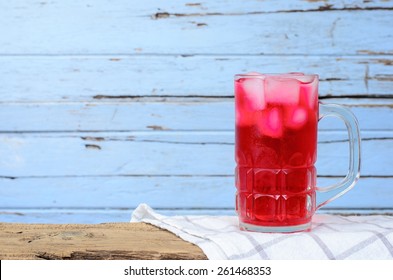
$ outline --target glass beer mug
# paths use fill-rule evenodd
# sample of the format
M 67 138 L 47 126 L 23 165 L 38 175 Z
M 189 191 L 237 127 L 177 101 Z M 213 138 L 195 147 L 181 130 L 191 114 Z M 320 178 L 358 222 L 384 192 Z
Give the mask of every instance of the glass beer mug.
M 235 149 L 236 169 L 235 173 L 236 189 L 236 208 L 239 218 L 240 228 L 244 230 L 267 232 L 293 232 L 311 229 L 311 219 L 317 209 L 345 193 L 354 186 L 359 177 L 360 167 L 360 138 L 358 125 L 355 117 L 347 108 L 337 105 L 319 103 L 318 98 L 318 75 L 307 75 L 300 73 L 276 74 L 268 74 L 251 73 L 235 75 L 235 106 L 236 110 Z M 317 157 L 317 137 L 318 121 L 327 116 L 335 116 L 341 118 L 345 123 L 349 133 L 350 155 L 349 171 L 342 181 L 330 186 L 321 188 L 316 186 L 317 174 L 315 164 Z

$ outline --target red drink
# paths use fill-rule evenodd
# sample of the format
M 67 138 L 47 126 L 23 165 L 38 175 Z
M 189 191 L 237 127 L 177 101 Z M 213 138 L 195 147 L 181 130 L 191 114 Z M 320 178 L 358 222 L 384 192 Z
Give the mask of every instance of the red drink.
M 236 123 L 236 141 L 235 154 L 237 166 L 236 171 L 236 208 L 238 212 L 241 227 L 245 229 L 265 231 L 296 231 L 306 229 L 310 227 L 311 218 L 316 208 L 315 203 L 316 172 L 315 168 L 317 145 L 318 99 L 318 75 L 289 74 L 279 75 L 256 74 L 237 75 L 235 81 Z

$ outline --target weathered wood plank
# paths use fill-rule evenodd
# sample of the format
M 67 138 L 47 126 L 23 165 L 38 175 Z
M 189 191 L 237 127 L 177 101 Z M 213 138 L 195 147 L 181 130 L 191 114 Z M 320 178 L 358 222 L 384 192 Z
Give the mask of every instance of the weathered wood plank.
M 0 179 L 1 187 L 0 206 L 8 208 L 45 208 L 52 207 L 85 208 L 133 208 L 144 202 L 159 208 L 196 208 L 200 209 L 233 207 L 235 189 L 233 176 L 186 176 L 182 177 L 170 176 L 153 177 L 149 176 L 131 176 L 129 177 L 90 177 L 68 178 L 30 178 L 10 180 Z
M 388 9 L 392 7 L 392 0 L 370 0 L 366 1 L 362 0 L 316 0 L 294 1 L 289 2 L 284 0 L 268 1 L 252 0 L 246 1 L 240 5 L 239 5 L 227 0 L 207 1 L 193 3 L 186 0 L 177 0 L 175 1 L 167 1 L 167 3 L 160 3 L 160 9 L 166 11 L 170 11 L 174 10 L 179 13 L 190 14 L 196 11 L 207 12 L 216 13 L 223 12 L 229 14 L 241 14 L 252 13 L 258 10 L 260 13 L 267 12 L 289 13 L 302 11 L 303 12 L 342 10 L 363 10 L 384 9 Z M 152 2 L 154 6 L 155 0 L 150 0 L 145 2 L 149 8 Z
M 48 132 L 81 131 L 91 132 L 100 131 L 147 131 L 168 130 L 173 131 L 180 130 L 185 131 L 216 130 L 234 130 L 234 102 L 233 98 L 208 99 L 200 98 L 194 100 L 171 98 L 165 98 L 154 102 L 149 99 L 115 100 L 109 103 L 94 102 L 84 103 L 21 103 L 1 104 L 0 117 L 0 132 Z M 359 120 L 361 130 L 393 130 L 393 99 L 324 99 L 325 103 L 336 103 L 349 106 Z M 332 118 L 327 118 L 320 122 L 320 130 L 345 129 L 344 124 Z
M 23 213 L 33 213 L 48 209 L 53 215 L 64 212 L 68 209 L 70 213 L 81 211 L 95 210 L 101 213 L 103 218 L 110 214 L 113 210 L 130 209 L 137 207 L 140 203 L 146 203 L 155 208 L 172 210 L 182 214 L 188 213 L 192 210 L 199 209 L 200 213 L 206 211 L 211 214 L 215 211 L 219 213 L 224 209 L 234 209 L 235 186 L 233 176 L 214 176 L 162 177 L 158 178 L 150 177 L 93 177 L 71 178 L 30 178 L 10 180 L 0 179 L 1 185 L 0 210 L 12 216 L 17 216 L 23 218 Z M 357 185 L 348 193 L 327 206 L 331 208 L 372 208 L 376 209 L 387 208 L 393 208 L 391 197 L 393 193 L 391 177 L 385 178 L 361 178 Z M 318 177 L 318 186 L 326 186 L 337 182 L 342 178 L 336 177 L 332 178 Z M 131 209 L 127 214 L 131 216 Z
M 233 96 L 233 74 L 254 71 L 275 73 L 284 72 L 297 72 L 316 73 L 320 74 L 320 96 L 324 97 L 329 96 L 393 96 L 393 56 L 257 56 L 237 56 L 213 55 L 211 56 L 143 56 L 59 57 L 45 56 L 13 57 L 6 56 L 0 57 L 0 75 L 1 79 L 0 96 L 0 102 L 28 102 L 113 101 L 115 97 L 159 96 Z
M 57 0 L 49 2 L 34 2 L 28 4 L 22 0 L 14 0 L 13 3 L 2 3 L 1 7 L 5 10 L 23 10 L 29 8 L 33 10 L 47 9 L 66 8 L 67 11 L 79 9 L 94 10 L 92 13 L 102 10 L 112 11 L 110 12 L 119 11 L 122 7 L 126 12 L 131 11 L 137 15 L 147 15 L 146 12 L 151 10 L 162 11 L 173 11 L 184 14 L 193 14 L 199 11 L 207 13 L 205 14 L 222 12 L 228 14 L 251 13 L 257 11 L 262 12 L 297 12 L 301 11 L 308 12 L 316 10 L 323 10 L 327 11 L 332 10 L 361 10 L 388 9 L 392 7 L 392 0 L 371 0 L 367 1 L 361 0 L 316 0 L 296 1 L 290 2 L 283 0 L 267 0 L 263 1 L 257 0 L 249 0 L 240 5 L 227 0 L 223 0 L 196 2 L 185 0 L 174 0 L 157 3 L 157 0 L 147 0 L 129 6 L 127 0 L 118 0 L 115 4 L 109 5 L 107 0 L 97 0 L 93 3 L 88 1 L 80 1 L 77 3 L 72 3 L 65 4 L 61 1 Z M 19 11 L 22 13 L 27 11 Z
M 1 249 L 0 256 L 1 259 L 82 259 L 96 260 L 101 259 L 207 259 L 200 248 L 196 246 L 184 241 L 170 232 L 158 228 L 154 226 L 142 223 L 119 223 L 92 225 L 60 224 L 44 225 L 12 224 L 0 223 L 0 245 Z
M 65 223 L 82 224 L 108 223 L 121 222 L 129 222 L 131 218 L 131 214 L 136 207 L 112 208 L 52 208 L 34 207 L 36 208 L 0 208 L 0 221 L 8 223 L 44 223 L 67 224 Z M 224 208 L 181 208 L 155 208 L 160 214 L 167 215 L 235 215 L 235 211 L 232 206 L 230 209 Z M 354 209 L 354 212 L 358 212 L 359 210 Z
M 23 208 L 0 208 L 0 221 L 7 223 L 45 223 L 64 224 L 68 223 L 79 224 L 105 223 L 124 222 L 129 222 L 133 209 L 110 209 L 86 208 L 82 209 L 70 208 L 50 208 L 37 207 L 29 209 Z
M 112 134 L 99 134 L 93 137 L 83 134 L 28 134 L 0 135 L 0 176 L 6 177 L 85 176 L 131 175 L 146 176 L 157 176 L 222 175 L 232 175 L 234 168 L 234 136 L 232 131 L 227 133 L 189 133 L 169 133 L 162 137 L 160 133 L 156 135 L 145 135 L 139 136 L 132 133 L 121 133 L 119 138 Z M 366 176 L 392 176 L 393 159 L 390 154 L 393 149 L 393 132 L 364 131 L 363 136 L 362 154 L 363 158 L 362 174 Z M 318 146 L 319 157 L 317 163 L 317 167 L 320 175 L 329 176 L 342 175 L 347 168 L 348 156 L 348 145 L 345 141 L 345 132 L 337 132 L 327 131 L 320 133 L 320 142 Z
M 170 3 L 151 1 L 130 4 L 124 0 L 114 4 L 104 0 L 91 2 L 86 0 L 75 3 L 66 3 L 59 1 L 28 3 L 24 1 L 9 1 L 1 4 L 0 31 L 0 54 L 70 54 L 169 53 L 176 54 L 215 53 L 258 54 L 262 53 L 277 54 L 330 54 L 393 53 L 393 49 L 390 43 L 391 30 L 392 2 L 358 1 L 332 1 L 317 3 L 302 0 L 300 4 L 288 4 L 288 1 L 263 1 L 253 1 L 243 7 L 243 3 L 224 1 L 206 1 L 196 6 L 184 1 Z

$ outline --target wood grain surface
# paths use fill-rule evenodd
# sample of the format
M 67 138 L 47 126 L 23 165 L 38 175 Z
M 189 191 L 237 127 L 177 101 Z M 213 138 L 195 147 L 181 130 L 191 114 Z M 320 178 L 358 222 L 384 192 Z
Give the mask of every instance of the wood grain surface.
M 119 1 L 115 4 L 105 0 L 91 2 L 86 0 L 71 4 L 60 1 L 44 1 L 31 3 L 21 0 L 1 3 L 2 16 L 0 20 L 0 31 L 3 35 L 0 41 L 2 54 L 94 54 L 194 54 L 228 53 L 233 54 L 348 54 L 352 55 L 373 53 L 392 54 L 393 50 L 389 44 L 391 32 L 389 23 L 391 18 L 392 1 L 384 1 L 305 1 L 295 4 L 285 1 L 246 1 L 252 3 L 232 2 L 227 0 L 199 2 L 200 5 L 188 5 L 193 1 L 145 1 L 138 3 L 131 3 L 125 0 Z
M 255 69 L 275 73 L 293 71 L 300 71 L 320 74 L 320 97 L 386 97 L 391 96 L 391 85 L 393 81 L 393 60 L 391 55 L 346 55 L 342 54 L 326 55 L 242 55 L 213 54 L 209 55 L 192 54 L 188 55 L 124 55 L 114 54 L 112 55 L 63 55 L 59 56 L 31 55 L 16 56 L 8 55 L 0 56 L 2 84 L 0 91 L 0 102 L 26 102 L 46 105 L 56 102 L 66 103 L 71 102 L 117 102 L 119 106 L 124 102 L 136 102 L 141 97 L 233 97 L 233 75 Z
M 53 224 L 49 225 L 37 224 L 12 224 L 0 223 L 0 259 L 4 260 L 9 259 L 25 260 L 30 259 L 63 260 L 87 260 L 135 259 L 139 260 L 154 259 L 165 259 L 169 260 L 184 259 L 192 260 L 197 259 L 206 259 L 204 253 L 196 246 L 184 241 L 173 234 L 167 231 L 145 223 L 115 223 L 86 225 L 66 224 Z

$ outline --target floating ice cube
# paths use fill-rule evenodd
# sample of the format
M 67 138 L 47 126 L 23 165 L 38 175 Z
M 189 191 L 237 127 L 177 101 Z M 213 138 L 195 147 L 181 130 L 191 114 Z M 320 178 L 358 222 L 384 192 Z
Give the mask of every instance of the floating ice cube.
M 297 79 L 287 76 L 277 77 L 267 76 L 265 79 L 265 94 L 266 102 L 269 103 L 292 104 L 298 104 L 299 101 L 300 83 Z
M 255 113 L 248 108 L 249 107 L 239 101 L 238 100 L 236 107 L 235 118 L 236 116 L 236 125 L 241 126 L 247 126 L 254 125 L 255 121 Z
M 247 93 L 245 92 L 244 83 L 246 81 L 245 77 L 235 81 L 235 90 L 236 112 L 236 125 L 245 126 L 253 125 L 254 123 L 255 104 L 252 103 L 249 98 Z
M 261 134 L 267 136 L 269 136 L 275 138 L 281 137 L 283 133 L 283 119 L 281 110 L 278 108 L 273 108 L 273 109 L 266 111 L 263 112 L 261 117 L 258 123 L 258 127 Z
M 311 83 L 305 83 L 300 85 L 300 88 L 301 102 L 303 106 L 307 106 L 311 109 L 315 110 L 317 105 L 318 93 L 318 79 L 314 79 Z
M 307 111 L 306 109 L 301 107 L 296 107 L 298 108 L 293 108 L 289 113 L 289 118 L 287 118 L 285 125 L 290 128 L 295 129 L 301 128 L 307 121 Z
M 256 77 L 254 78 L 248 78 L 244 79 L 242 83 L 244 95 L 248 99 L 249 103 L 249 107 L 253 110 L 261 110 L 265 108 L 264 84 L 264 80 L 260 78 Z
M 297 80 L 302 83 L 311 83 L 315 80 L 317 80 L 318 75 L 305 75 L 304 73 L 298 72 L 292 72 L 288 73 L 279 75 L 280 77 L 293 78 Z
M 308 84 L 313 82 L 316 78 L 318 76 L 312 75 L 299 75 L 301 76 L 296 76 L 296 79 L 302 83 L 304 84 Z

